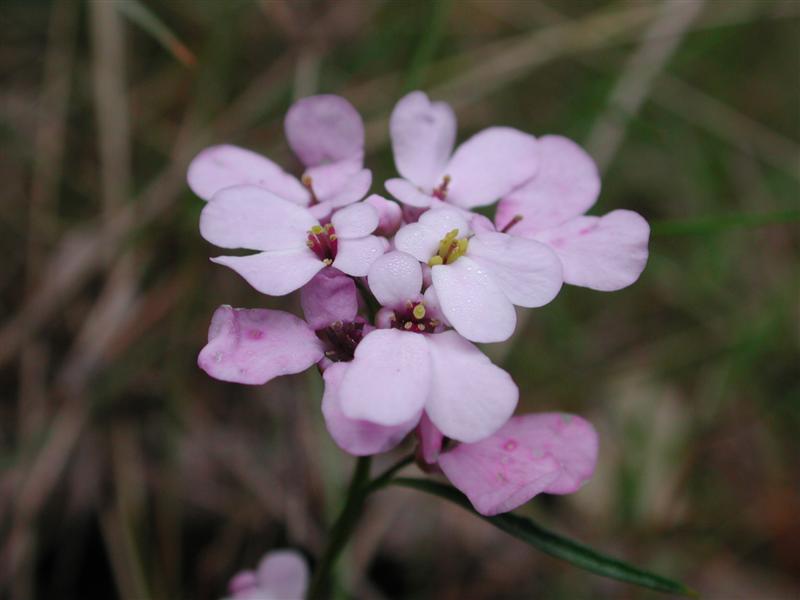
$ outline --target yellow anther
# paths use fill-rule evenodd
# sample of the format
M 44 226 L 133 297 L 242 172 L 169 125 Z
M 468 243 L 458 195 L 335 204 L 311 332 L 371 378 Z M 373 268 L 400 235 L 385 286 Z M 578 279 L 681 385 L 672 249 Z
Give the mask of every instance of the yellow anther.
M 442 265 L 444 262 L 442 257 L 437 254 L 430 258 L 428 262 L 429 266 L 433 267 L 438 265 Z
M 404 325 L 404 329 L 409 330 L 412 328 L 413 324 L 410 322 L 405 322 Z
M 314 248 L 314 243 L 310 240 L 309 239 L 306 243 L 307 246 L 312 249 Z
M 451 264 L 466 253 L 469 241 L 467 237 L 458 239 L 459 229 L 454 229 L 446 234 L 439 244 L 438 251 L 428 262 L 429 266 L 433 267 L 439 265 L 447 265 Z
M 324 230 L 320 225 L 314 225 L 316 226 L 312 226 L 310 230 L 312 234 L 317 235 L 323 234 Z
M 309 175 L 305 174 L 301 177 L 301 184 L 307 188 L 311 188 L 313 182 L 311 177 Z
M 330 266 L 332 264 L 333 260 L 329 258 L 327 258 L 322 261 L 326 266 Z
M 426 328 L 424 324 L 423 323 L 419 323 L 417 327 L 420 332 L 425 330 Z
M 466 251 L 468 246 L 468 238 L 462 238 L 457 241 L 457 247 L 454 253 L 458 255 L 454 257 L 454 259 L 459 257 L 463 255 Z
M 331 234 L 328 239 L 331 241 L 335 241 L 337 238 L 336 234 Z
M 419 320 L 423 319 L 425 317 L 426 311 L 424 304 L 418 304 L 413 309 L 412 313 L 415 318 Z
M 445 235 L 445 237 L 441 240 L 439 245 L 438 254 L 443 257 L 446 257 L 450 249 L 451 244 L 454 242 L 458 235 L 459 229 L 454 229 Z
M 333 228 L 333 224 L 329 223 L 325 225 L 324 228 L 326 232 L 330 232 Z

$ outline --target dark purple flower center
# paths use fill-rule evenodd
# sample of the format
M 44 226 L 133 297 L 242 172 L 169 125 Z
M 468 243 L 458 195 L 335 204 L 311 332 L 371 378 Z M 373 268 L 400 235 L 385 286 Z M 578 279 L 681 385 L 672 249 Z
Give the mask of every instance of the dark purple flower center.
M 328 265 L 332 264 L 336 257 L 338 246 L 338 239 L 333 225 L 329 223 L 324 226 L 316 225 L 309 230 L 307 238 L 307 245 L 321 261 Z
M 317 336 L 323 343 L 325 347 L 325 356 L 330 360 L 334 362 L 344 362 L 353 360 L 355 350 L 363 335 L 364 322 L 348 322 L 336 321 L 329 326 L 315 332 Z
M 433 190 L 432 195 L 438 199 L 444 201 L 446 198 L 448 189 L 451 179 L 449 175 L 445 175 L 443 178 L 441 183 Z
M 394 311 L 394 315 L 391 319 L 391 323 L 392 327 L 406 331 L 419 332 L 417 333 L 432 332 L 439 325 L 438 321 L 427 316 L 427 311 L 423 302 L 416 302 L 408 301 L 403 309 Z

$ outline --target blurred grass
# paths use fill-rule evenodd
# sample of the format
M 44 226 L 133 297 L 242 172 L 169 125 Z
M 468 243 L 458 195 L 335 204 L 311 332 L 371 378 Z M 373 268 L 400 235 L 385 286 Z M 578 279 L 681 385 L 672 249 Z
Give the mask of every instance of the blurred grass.
M 798 149 L 800 145 L 800 13 L 796 1 L 709 0 L 653 84 L 637 114 L 621 114 L 608 100 L 661 6 L 656 2 L 465 0 L 457 2 L 302 1 L 139 2 L 198 58 L 188 69 L 139 25 L 126 24 L 125 71 L 131 126 L 131 200 L 117 211 L 103 234 L 100 142 L 93 91 L 93 47 L 88 2 L 7 0 L 2 9 L 0 136 L 3 145 L 0 249 L 7 258 L 0 279 L 0 390 L 0 590 L 14 598 L 131 597 L 131 589 L 117 589 L 129 574 L 112 569 L 120 535 L 132 536 L 126 550 L 141 564 L 146 587 L 155 598 L 218 598 L 231 574 L 276 545 L 292 544 L 316 556 L 350 464 L 325 435 L 318 409 L 320 382 L 315 373 L 249 389 L 210 380 L 194 366 L 212 311 L 219 304 L 296 309 L 291 299 L 266 299 L 206 260 L 212 250 L 196 233 L 200 203 L 182 181 L 186 163 L 203 145 L 225 141 L 243 144 L 297 169 L 283 139 L 281 117 L 300 86 L 350 97 L 368 121 L 369 162 L 378 182 L 394 174 L 385 126 L 388 113 L 406 86 L 418 85 L 457 107 L 460 139 L 489 124 L 513 125 L 537 134 L 562 133 L 584 143 L 602 117 L 625 123 L 624 141 L 609 163 L 597 212 L 630 207 L 655 223 L 649 265 L 639 283 L 614 295 L 567 287 L 553 304 L 533 312 L 508 348 L 493 348 L 520 386 L 525 410 L 573 410 L 590 418 L 602 432 L 602 461 L 595 479 L 573 498 L 537 498 L 526 512 L 595 546 L 686 582 L 709 599 L 798 596 L 800 380 L 798 376 Z M 342 570 L 342 585 L 360 598 L 650 598 L 656 595 L 596 578 L 546 558 L 455 511 L 407 491 L 391 490 L 377 496 Z

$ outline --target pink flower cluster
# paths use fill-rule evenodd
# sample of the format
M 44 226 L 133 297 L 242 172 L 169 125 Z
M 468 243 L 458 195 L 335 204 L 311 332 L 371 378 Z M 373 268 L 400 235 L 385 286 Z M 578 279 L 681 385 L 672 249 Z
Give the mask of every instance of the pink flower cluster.
M 292 105 L 285 120 L 286 138 L 306 170 L 298 179 L 265 157 L 234 146 L 214 146 L 200 153 L 189 166 L 189 186 L 207 202 L 200 217 L 201 236 L 218 247 L 253 251 L 211 259 L 230 268 L 265 295 L 281 296 L 299 289 L 304 318 L 277 310 L 220 307 L 215 313 L 198 363 L 212 378 L 255 385 L 318 365 L 326 384 L 321 408 L 330 434 L 341 448 L 356 456 L 387 452 L 411 434 L 419 438 L 419 460 L 441 471 L 485 516 L 511 510 L 540 493 L 563 494 L 575 491 L 593 474 L 598 439 L 591 425 L 577 416 L 554 413 L 514 416 L 519 390 L 508 374 L 493 364 L 474 344 L 506 341 L 516 329 L 517 307 L 535 308 L 551 302 L 565 283 L 606 291 L 621 289 L 637 280 L 647 261 L 649 224 L 635 212 L 618 209 L 601 217 L 584 215 L 600 194 L 600 178 L 592 159 L 574 142 L 559 136 L 536 137 L 508 127 L 490 127 L 455 148 L 456 118 L 448 104 L 430 101 L 423 92 L 412 92 L 399 101 L 391 115 L 390 130 L 398 177 L 385 182 L 385 188 L 399 203 L 369 192 L 372 173 L 364 168 L 364 124 L 355 109 L 341 97 L 326 95 L 305 98 Z M 494 222 L 472 210 L 498 202 Z

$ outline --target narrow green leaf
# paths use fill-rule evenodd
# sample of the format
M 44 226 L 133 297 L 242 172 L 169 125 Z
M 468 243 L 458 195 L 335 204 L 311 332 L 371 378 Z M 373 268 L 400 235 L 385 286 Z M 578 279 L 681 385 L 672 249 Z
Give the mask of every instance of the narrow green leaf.
M 196 57 L 160 19 L 146 6 L 138 0 L 123 0 L 115 4 L 120 13 L 139 26 L 154 38 L 181 63 L 188 67 L 193 67 L 196 63 Z
M 777 212 L 757 214 L 735 214 L 684 220 L 659 221 L 652 223 L 651 228 L 653 235 L 685 235 L 714 233 L 734 228 L 750 228 L 773 224 L 780 224 L 800 221 L 800 210 L 789 210 Z
M 462 507 L 507 533 L 554 557 L 564 560 L 578 567 L 596 574 L 658 591 L 692 597 L 697 597 L 696 593 L 682 584 L 643 570 L 614 558 L 606 556 L 590 548 L 541 527 L 528 518 L 509 513 L 490 517 L 485 517 L 474 511 L 466 497 L 453 487 L 430 480 L 411 478 L 395 478 L 391 483 L 405 487 L 416 489 L 448 500 Z

